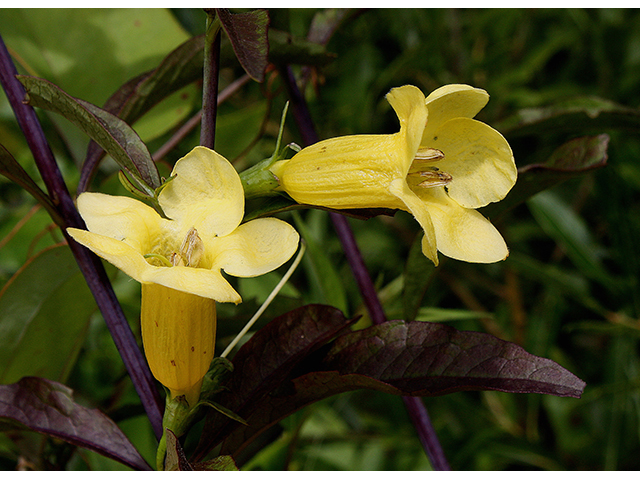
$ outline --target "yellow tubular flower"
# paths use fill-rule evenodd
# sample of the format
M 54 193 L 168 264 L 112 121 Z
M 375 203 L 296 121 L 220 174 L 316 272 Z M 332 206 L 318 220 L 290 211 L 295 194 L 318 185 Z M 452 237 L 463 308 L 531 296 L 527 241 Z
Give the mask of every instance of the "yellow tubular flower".
M 171 180 L 159 194 L 159 204 L 169 219 L 163 218 L 152 208 L 135 199 L 95 193 L 83 193 L 78 198 L 78 207 L 89 231 L 70 228 L 66 230 L 74 239 L 114 265 L 142 284 L 142 305 L 141 318 L 144 349 L 152 372 L 157 379 L 170 390 L 171 396 L 184 395 L 191 406 L 197 401 L 202 380 L 213 358 L 216 326 L 215 301 L 241 303 L 241 297 L 221 274 L 221 269 L 232 276 L 247 277 L 262 275 L 280 266 L 292 256 L 297 247 L 299 236 L 289 224 L 274 218 L 258 219 L 240 225 L 244 212 L 244 194 L 239 176 L 232 165 L 223 157 L 206 147 L 197 147 L 175 164 Z
M 304 148 L 289 160 L 279 161 L 270 169 L 280 182 L 280 188 L 300 203 L 341 209 L 356 208 L 386 208 L 407 210 L 418 220 L 425 233 L 422 243 L 423 253 L 437 265 L 438 261 L 437 250 L 449 257 L 469 262 L 490 263 L 502 260 L 509 254 L 506 245 L 498 230 L 475 209 L 503 199 L 516 182 L 517 172 L 512 152 L 507 142 L 498 131 L 472 118 L 488 103 L 488 94 L 483 90 L 464 85 L 448 85 L 435 90 L 426 98 L 417 87 L 408 85 L 390 90 L 386 97 L 399 118 L 400 132 L 389 135 L 355 135 L 329 139 Z

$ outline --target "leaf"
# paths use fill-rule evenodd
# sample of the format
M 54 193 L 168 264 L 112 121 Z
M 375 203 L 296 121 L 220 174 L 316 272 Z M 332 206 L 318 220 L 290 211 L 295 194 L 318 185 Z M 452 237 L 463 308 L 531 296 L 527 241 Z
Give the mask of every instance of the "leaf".
M 326 253 L 326 249 L 323 248 L 321 240 L 315 239 L 302 219 L 295 211 L 293 217 L 297 228 L 301 236 L 306 243 L 307 250 L 307 254 L 303 260 L 307 269 L 310 280 L 312 282 L 311 293 L 320 302 L 330 305 L 337 308 L 341 311 L 347 311 L 348 304 L 345 290 L 343 282 Z
M 405 265 L 404 276 L 404 282 L 402 296 L 404 311 L 404 318 L 410 321 L 415 320 L 420 308 L 425 293 L 435 271 L 435 267 L 432 262 L 428 260 L 422 252 L 421 242 L 422 234 L 419 234 L 412 245 Z
M 244 411 L 251 412 L 258 401 L 279 387 L 292 370 L 301 363 L 304 358 L 323 345 L 351 323 L 340 311 L 332 307 L 321 305 L 308 305 L 292 311 L 273 320 L 256 332 L 246 344 L 242 346 L 233 359 L 234 371 L 226 385 L 228 391 L 223 392 L 216 400 L 219 404 L 245 418 Z M 204 430 L 193 460 L 201 458 L 225 438 L 229 431 L 233 430 L 240 424 L 223 415 L 210 410 L 207 414 Z
M 45 208 L 55 222 L 59 225 L 64 225 L 63 220 L 54 204 L 47 194 L 39 187 L 22 167 L 5 148 L 3 145 L 0 145 L 0 173 L 27 191 Z
M 267 34 L 269 23 L 269 16 L 267 11 L 262 9 L 256 10 L 250 12 L 233 14 L 226 9 L 217 8 L 216 12 L 222 26 L 230 41 L 234 51 L 241 65 L 250 77 L 259 82 L 263 82 L 268 61 L 269 44 Z
M 78 267 L 67 246 L 56 246 L 47 249 L 27 262 L 9 281 L 0 292 L 0 383 L 14 383 L 24 376 L 38 376 L 60 381 L 64 381 L 72 368 L 82 345 L 89 318 L 96 308 L 96 304 Z
M 499 214 L 523 202 L 539 192 L 564 181 L 582 174 L 601 168 L 606 165 L 608 156 L 607 152 L 609 141 L 609 136 L 605 134 L 594 136 L 586 136 L 573 139 L 565 143 L 556 149 L 544 164 L 531 164 L 518 169 L 518 178 L 516 184 L 502 201 L 488 205 L 480 210 L 484 215 L 491 217 Z
M 173 51 L 162 61 L 158 67 L 132 79 L 119 88 L 107 101 L 103 109 L 132 125 L 159 102 L 190 83 L 202 78 L 203 62 L 204 34 L 189 39 Z M 104 155 L 104 151 L 93 141 L 88 145 L 87 153 L 82 169 L 79 190 L 85 190 L 95 169 Z
M 174 433 L 169 429 L 165 427 L 166 445 L 166 450 L 165 471 L 172 471 L 176 470 L 180 471 L 193 471 L 194 469 L 187 459 L 183 449 Z
M 579 397 L 585 385 L 583 381 L 550 360 L 528 354 L 522 347 L 484 333 L 459 331 L 447 325 L 396 320 L 338 337 L 322 363 L 323 370 L 334 370 L 343 375 L 363 375 L 380 382 L 379 388 L 383 390 L 391 386 L 397 390 L 397 394 L 420 396 L 433 396 L 464 390 L 495 390 L 514 393 L 541 393 L 562 396 Z
M 611 101 L 595 97 L 581 97 L 547 107 L 529 108 L 521 110 L 511 117 L 494 126 L 499 131 L 509 138 L 546 133 L 566 133 L 583 134 L 587 131 L 599 131 L 616 128 L 636 131 L 640 130 L 640 110 L 619 105 Z
M 102 104 L 108 96 L 126 80 L 156 66 L 167 53 L 186 40 L 188 35 L 168 9 L 137 9 L 133 8 L 117 9 L 84 8 L 72 9 L 16 9 L 4 9 L 0 22 L 0 30 L 9 49 L 15 51 L 20 64 L 32 75 L 48 79 L 72 95 L 95 104 Z
M 342 321 L 339 312 L 325 306 L 313 306 L 313 310 L 303 308 L 273 320 L 250 339 L 233 359 L 235 371 L 226 385 L 230 391 L 221 394 L 219 402 L 246 419 L 249 426 L 234 424 L 221 415 L 210 413 L 195 457 L 200 457 L 222 441 L 221 453 L 235 457 L 263 431 L 304 406 L 336 394 L 357 389 L 370 389 L 397 395 L 434 396 L 465 390 L 496 390 L 515 393 L 543 393 L 561 396 L 580 396 L 585 383 L 552 361 L 529 354 L 519 346 L 484 333 L 459 331 L 446 325 L 418 322 L 393 321 L 338 336 L 332 344 L 309 356 L 312 350 L 318 348 L 331 332 L 336 333 Z
M 551 192 L 541 192 L 528 200 L 527 204 L 531 212 L 544 231 L 563 247 L 565 251 L 576 267 L 585 275 L 600 282 L 606 288 L 616 287 L 616 282 L 607 271 L 602 262 L 603 250 L 595 241 L 583 219 L 559 198 Z
M 27 100 L 30 105 L 46 109 L 61 115 L 73 123 L 102 147 L 123 168 L 132 175 L 149 194 L 153 197 L 153 190 L 161 185 L 157 169 L 146 146 L 140 139 L 134 130 L 122 120 L 102 109 L 85 101 L 70 96 L 53 84 L 45 80 L 34 77 L 17 75 L 27 92 Z
M 336 55 L 328 52 L 324 45 L 293 36 L 290 33 L 278 30 L 270 29 L 269 34 L 270 51 L 269 52 L 269 60 L 273 63 L 279 65 L 295 64 L 304 65 L 323 66 L 328 64 L 335 60 Z
M 107 100 L 103 108 L 124 120 L 131 125 L 161 100 L 185 86 L 200 79 L 202 75 L 204 36 L 201 35 L 188 40 L 170 53 L 160 64 L 157 68 L 137 77 L 123 86 Z
M 572 374 L 550 360 L 530 355 L 521 347 L 484 333 L 459 331 L 446 325 L 396 320 L 339 336 L 325 354 L 319 351 L 316 360 L 306 359 L 304 365 L 305 371 L 298 371 L 278 388 L 271 384 L 271 394 L 253 398 L 249 408 L 242 410 L 249 426 L 217 431 L 217 441 L 224 439 L 221 452 L 235 457 L 263 431 L 304 406 L 336 394 L 358 389 L 369 389 L 396 395 L 435 396 L 465 390 L 496 390 L 514 393 L 543 393 L 561 396 L 580 396 L 585 384 Z M 258 349 L 255 361 L 265 357 L 264 352 Z M 249 359 L 242 358 L 234 362 L 237 368 Z M 243 348 L 250 349 L 252 345 L 250 340 Z M 207 427 L 215 425 L 212 421 Z
M 26 377 L 11 385 L 0 385 L 0 417 L 14 425 L 18 425 L 37 432 L 61 439 L 69 443 L 95 451 L 137 470 L 151 470 L 149 466 L 113 421 L 97 409 L 90 409 L 74 403 L 71 389 L 59 383 L 35 377 Z
M 234 460 L 231 456 L 226 455 L 222 455 L 210 460 L 194 464 L 194 469 L 204 471 L 239 471 L 239 470 Z
M 344 8 L 329 8 L 316 12 L 309 28 L 308 39 L 309 41 L 324 45 L 328 42 L 338 28 L 352 12 L 352 9 Z

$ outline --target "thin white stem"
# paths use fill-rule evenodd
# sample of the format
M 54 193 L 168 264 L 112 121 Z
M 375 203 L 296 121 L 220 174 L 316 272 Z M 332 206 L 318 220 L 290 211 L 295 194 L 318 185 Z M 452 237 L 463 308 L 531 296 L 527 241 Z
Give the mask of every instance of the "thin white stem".
M 306 248 L 305 245 L 304 240 L 300 239 L 300 248 L 298 254 L 286 273 L 270 294 L 262 305 L 241 331 L 237 335 L 220 356 L 221 357 L 226 357 L 260 317 L 288 280 L 295 270 L 303 257 Z

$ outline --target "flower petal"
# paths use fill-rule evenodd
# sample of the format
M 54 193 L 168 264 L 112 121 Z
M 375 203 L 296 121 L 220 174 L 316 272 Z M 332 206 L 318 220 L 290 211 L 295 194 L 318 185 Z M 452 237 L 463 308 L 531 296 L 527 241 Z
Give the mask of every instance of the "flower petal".
M 517 171 L 510 145 L 499 132 L 485 124 L 476 120 L 465 118 L 455 118 L 443 124 L 433 135 L 428 142 L 428 146 L 442 151 L 445 157 L 436 164 L 441 170 L 450 174 L 454 178 L 448 186 L 449 196 L 466 208 L 478 208 L 503 199 L 516 182 Z
M 156 283 L 177 290 L 222 302 L 241 303 L 241 297 L 224 278 L 218 269 L 214 270 L 181 266 L 165 267 L 159 267 L 152 265 L 138 252 L 125 242 L 83 230 L 68 227 L 67 232 L 78 242 L 109 262 L 135 280 L 141 283 Z
M 430 93 L 426 100 L 427 109 L 428 109 L 429 120 L 423 134 L 421 145 L 430 147 L 428 139 L 433 136 L 433 132 L 450 119 L 459 117 L 472 118 L 487 104 L 489 97 L 486 91 L 466 85 L 458 84 L 451 84 L 439 88 Z
M 67 231 L 72 238 L 112 264 L 121 270 L 136 281 L 141 282 L 148 270 L 159 268 L 153 266 L 148 263 L 140 252 L 126 242 L 106 236 L 84 230 L 73 228 L 68 228 Z
M 299 236 L 295 229 L 283 221 L 273 218 L 261 218 L 249 222 L 242 225 L 229 235 L 216 239 L 215 248 L 214 268 L 222 268 L 228 274 L 239 277 L 252 277 L 264 274 L 277 268 L 287 261 L 295 252 L 298 246 Z
M 142 284 L 141 307 L 141 331 L 145 354 L 150 368 L 155 378 L 171 391 L 171 396 L 185 395 L 188 403 L 193 408 L 200 394 L 200 386 L 214 356 L 216 329 L 216 310 L 215 301 L 155 284 Z
M 211 269 L 180 266 L 166 267 L 152 267 L 152 269 L 145 270 L 144 274 L 140 280 L 141 283 L 154 283 L 168 287 L 182 292 L 189 293 L 203 297 L 212 299 L 218 302 L 232 303 L 239 304 L 242 300 L 240 296 L 223 276 L 218 268 Z
M 232 231 L 239 225 L 244 213 L 244 194 L 240 178 L 233 166 L 223 157 L 216 152 L 205 147 L 196 147 L 189 154 L 177 161 L 172 174 L 177 176 L 160 193 L 159 202 L 167 216 L 181 224 L 183 230 L 195 227 L 202 238 L 226 235 Z
M 427 111 L 424 94 L 416 87 L 411 85 L 407 85 L 400 87 L 391 89 L 386 98 L 398 116 L 400 123 L 400 136 L 404 137 L 402 145 L 403 150 L 400 156 L 403 162 L 402 169 L 402 177 L 406 175 L 417 151 L 420 145 L 422 134 L 427 123 Z
M 429 189 L 428 193 L 422 196 L 429 209 L 435 230 L 438 250 L 448 257 L 467 262 L 482 263 L 492 263 L 503 260 L 508 256 L 508 249 L 503 238 L 496 228 L 488 220 L 475 210 L 465 208 L 449 198 L 443 189 Z
M 408 210 L 416 219 L 424 230 L 424 236 L 422 240 L 422 250 L 425 256 L 428 258 L 437 266 L 438 262 L 436 234 L 430 213 L 426 205 L 415 193 L 411 191 L 407 183 L 402 179 L 397 179 L 392 182 L 389 187 L 389 191 L 403 202 Z
M 156 237 L 163 220 L 154 209 L 137 200 L 128 197 L 114 196 L 98 193 L 85 192 L 80 195 L 77 200 L 78 209 L 88 228 L 93 233 L 109 237 L 124 242 L 140 253 L 147 252 L 151 249 L 150 242 Z
M 320 205 L 336 208 L 393 208 L 396 201 L 395 197 L 388 195 L 387 186 L 392 179 L 404 177 L 404 156 L 405 142 L 399 133 L 391 135 L 352 135 L 328 139 L 306 147 L 289 160 L 276 163 L 272 171 L 279 179 L 282 189 L 298 202 L 303 204 Z

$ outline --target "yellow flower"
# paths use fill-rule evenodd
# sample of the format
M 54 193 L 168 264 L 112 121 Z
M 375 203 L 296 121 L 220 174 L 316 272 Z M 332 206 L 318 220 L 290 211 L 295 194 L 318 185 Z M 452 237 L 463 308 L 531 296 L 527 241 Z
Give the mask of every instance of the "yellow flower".
M 288 160 L 278 162 L 270 169 L 280 182 L 280 188 L 300 203 L 341 209 L 358 208 L 386 208 L 407 210 L 418 220 L 425 233 L 422 243 L 423 253 L 437 265 L 438 261 L 437 250 L 448 257 L 470 262 L 491 263 L 507 258 L 508 250 L 498 230 L 475 209 L 503 199 L 515 183 L 517 172 L 511 149 L 502 135 L 491 127 L 472 118 L 488 103 L 488 94 L 483 90 L 464 85 L 447 85 L 432 92 L 426 99 L 418 88 L 407 85 L 391 90 L 386 97 L 399 118 L 400 132 L 389 135 L 355 135 L 328 139 L 305 148 Z
M 160 193 L 158 201 L 168 219 L 160 216 L 154 209 L 135 199 L 95 193 L 83 193 L 78 198 L 78 207 L 89 231 L 70 228 L 68 232 L 74 239 L 114 265 L 142 284 L 141 324 L 145 352 L 153 375 L 172 392 L 170 396 L 185 395 L 190 405 L 197 401 L 200 385 L 214 354 L 216 318 L 215 301 L 241 303 L 241 297 L 221 274 L 221 269 L 230 275 L 241 277 L 258 276 L 277 268 L 289 259 L 296 250 L 299 238 L 297 232 L 287 223 L 274 218 L 258 219 L 240 225 L 244 212 L 244 195 L 239 176 L 232 165 L 215 151 L 202 147 L 197 147 L 175 164 L 171 180 Z

